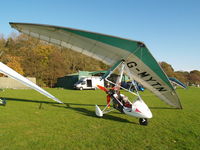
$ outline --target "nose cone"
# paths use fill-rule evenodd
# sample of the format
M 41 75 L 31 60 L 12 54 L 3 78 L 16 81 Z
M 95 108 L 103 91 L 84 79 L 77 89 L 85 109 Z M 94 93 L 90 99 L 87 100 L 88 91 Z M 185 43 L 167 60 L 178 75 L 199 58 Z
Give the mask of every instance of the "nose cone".
M 144 111 L 143 112 L 143 116 L 144 114 L 145 118 L 152 118 L 152 114 L 149 108 L 147 109 Z
M 137 114 L 138 112 L 138 114 L 140 118 L 152 118 L 152 114 L 149 108 L 148 107 L 144 102 L 145 101 L 139 100 L 137 101 L 133 104 L 133 109 Z

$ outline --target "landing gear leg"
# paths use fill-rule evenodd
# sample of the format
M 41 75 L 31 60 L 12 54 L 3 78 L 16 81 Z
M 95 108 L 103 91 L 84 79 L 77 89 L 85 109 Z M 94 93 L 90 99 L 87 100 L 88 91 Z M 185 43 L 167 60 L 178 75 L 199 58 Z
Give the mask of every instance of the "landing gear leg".
M 145 118 L 139 118 L 139 121 L 140 125 L 146 125 L 144 126 L 148 125 L 148 120 Z

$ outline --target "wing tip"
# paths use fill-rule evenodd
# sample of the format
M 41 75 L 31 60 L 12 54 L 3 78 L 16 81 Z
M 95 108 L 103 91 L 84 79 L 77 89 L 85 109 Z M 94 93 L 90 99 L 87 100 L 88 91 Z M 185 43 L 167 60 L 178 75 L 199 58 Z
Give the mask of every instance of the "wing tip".
M 57 98 L 53 97 L 55 98 L 52 98 L 53 100 L 61 104 L 65 104 Z

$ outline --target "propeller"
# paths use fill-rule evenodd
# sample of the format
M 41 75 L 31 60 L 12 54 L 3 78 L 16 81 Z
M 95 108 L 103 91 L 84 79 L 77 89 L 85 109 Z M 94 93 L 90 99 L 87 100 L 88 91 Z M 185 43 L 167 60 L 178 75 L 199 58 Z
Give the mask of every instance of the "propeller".
M 106 94 L 109 90 L 102 86 L 98 85 L 97 86 L 98 88 L 106 92 Z
M 107 104 L 109 109 L 110 107 L 110 103 L 111 97 L 109 93 L 109 90 L 106 88 L 102 86 L 98 85 L 97 86 L 98 88 L 106 92 L 107 96 Z

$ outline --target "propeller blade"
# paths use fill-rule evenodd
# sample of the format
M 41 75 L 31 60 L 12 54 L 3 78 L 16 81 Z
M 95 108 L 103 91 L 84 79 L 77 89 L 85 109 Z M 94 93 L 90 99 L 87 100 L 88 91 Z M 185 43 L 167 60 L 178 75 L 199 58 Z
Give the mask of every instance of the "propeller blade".
M 97 86 L 98 88 L 106 92 L 107 93 L 108 93 L 108 89 L 105 88 L 105 87 L 98 85 Z M 111 98 L 109 94 L 107 96 L 107 103 L 109 109 L 110 107 L 110 102 Z
M 110 95 L 107 95 L 107 103 L 109 109 L 110 107 L 110 102 L 111 98 Z
M 108 91 L 105 87 L 98 85 L 97 86 L 98 88 L 106 92 L 108 92 Z

